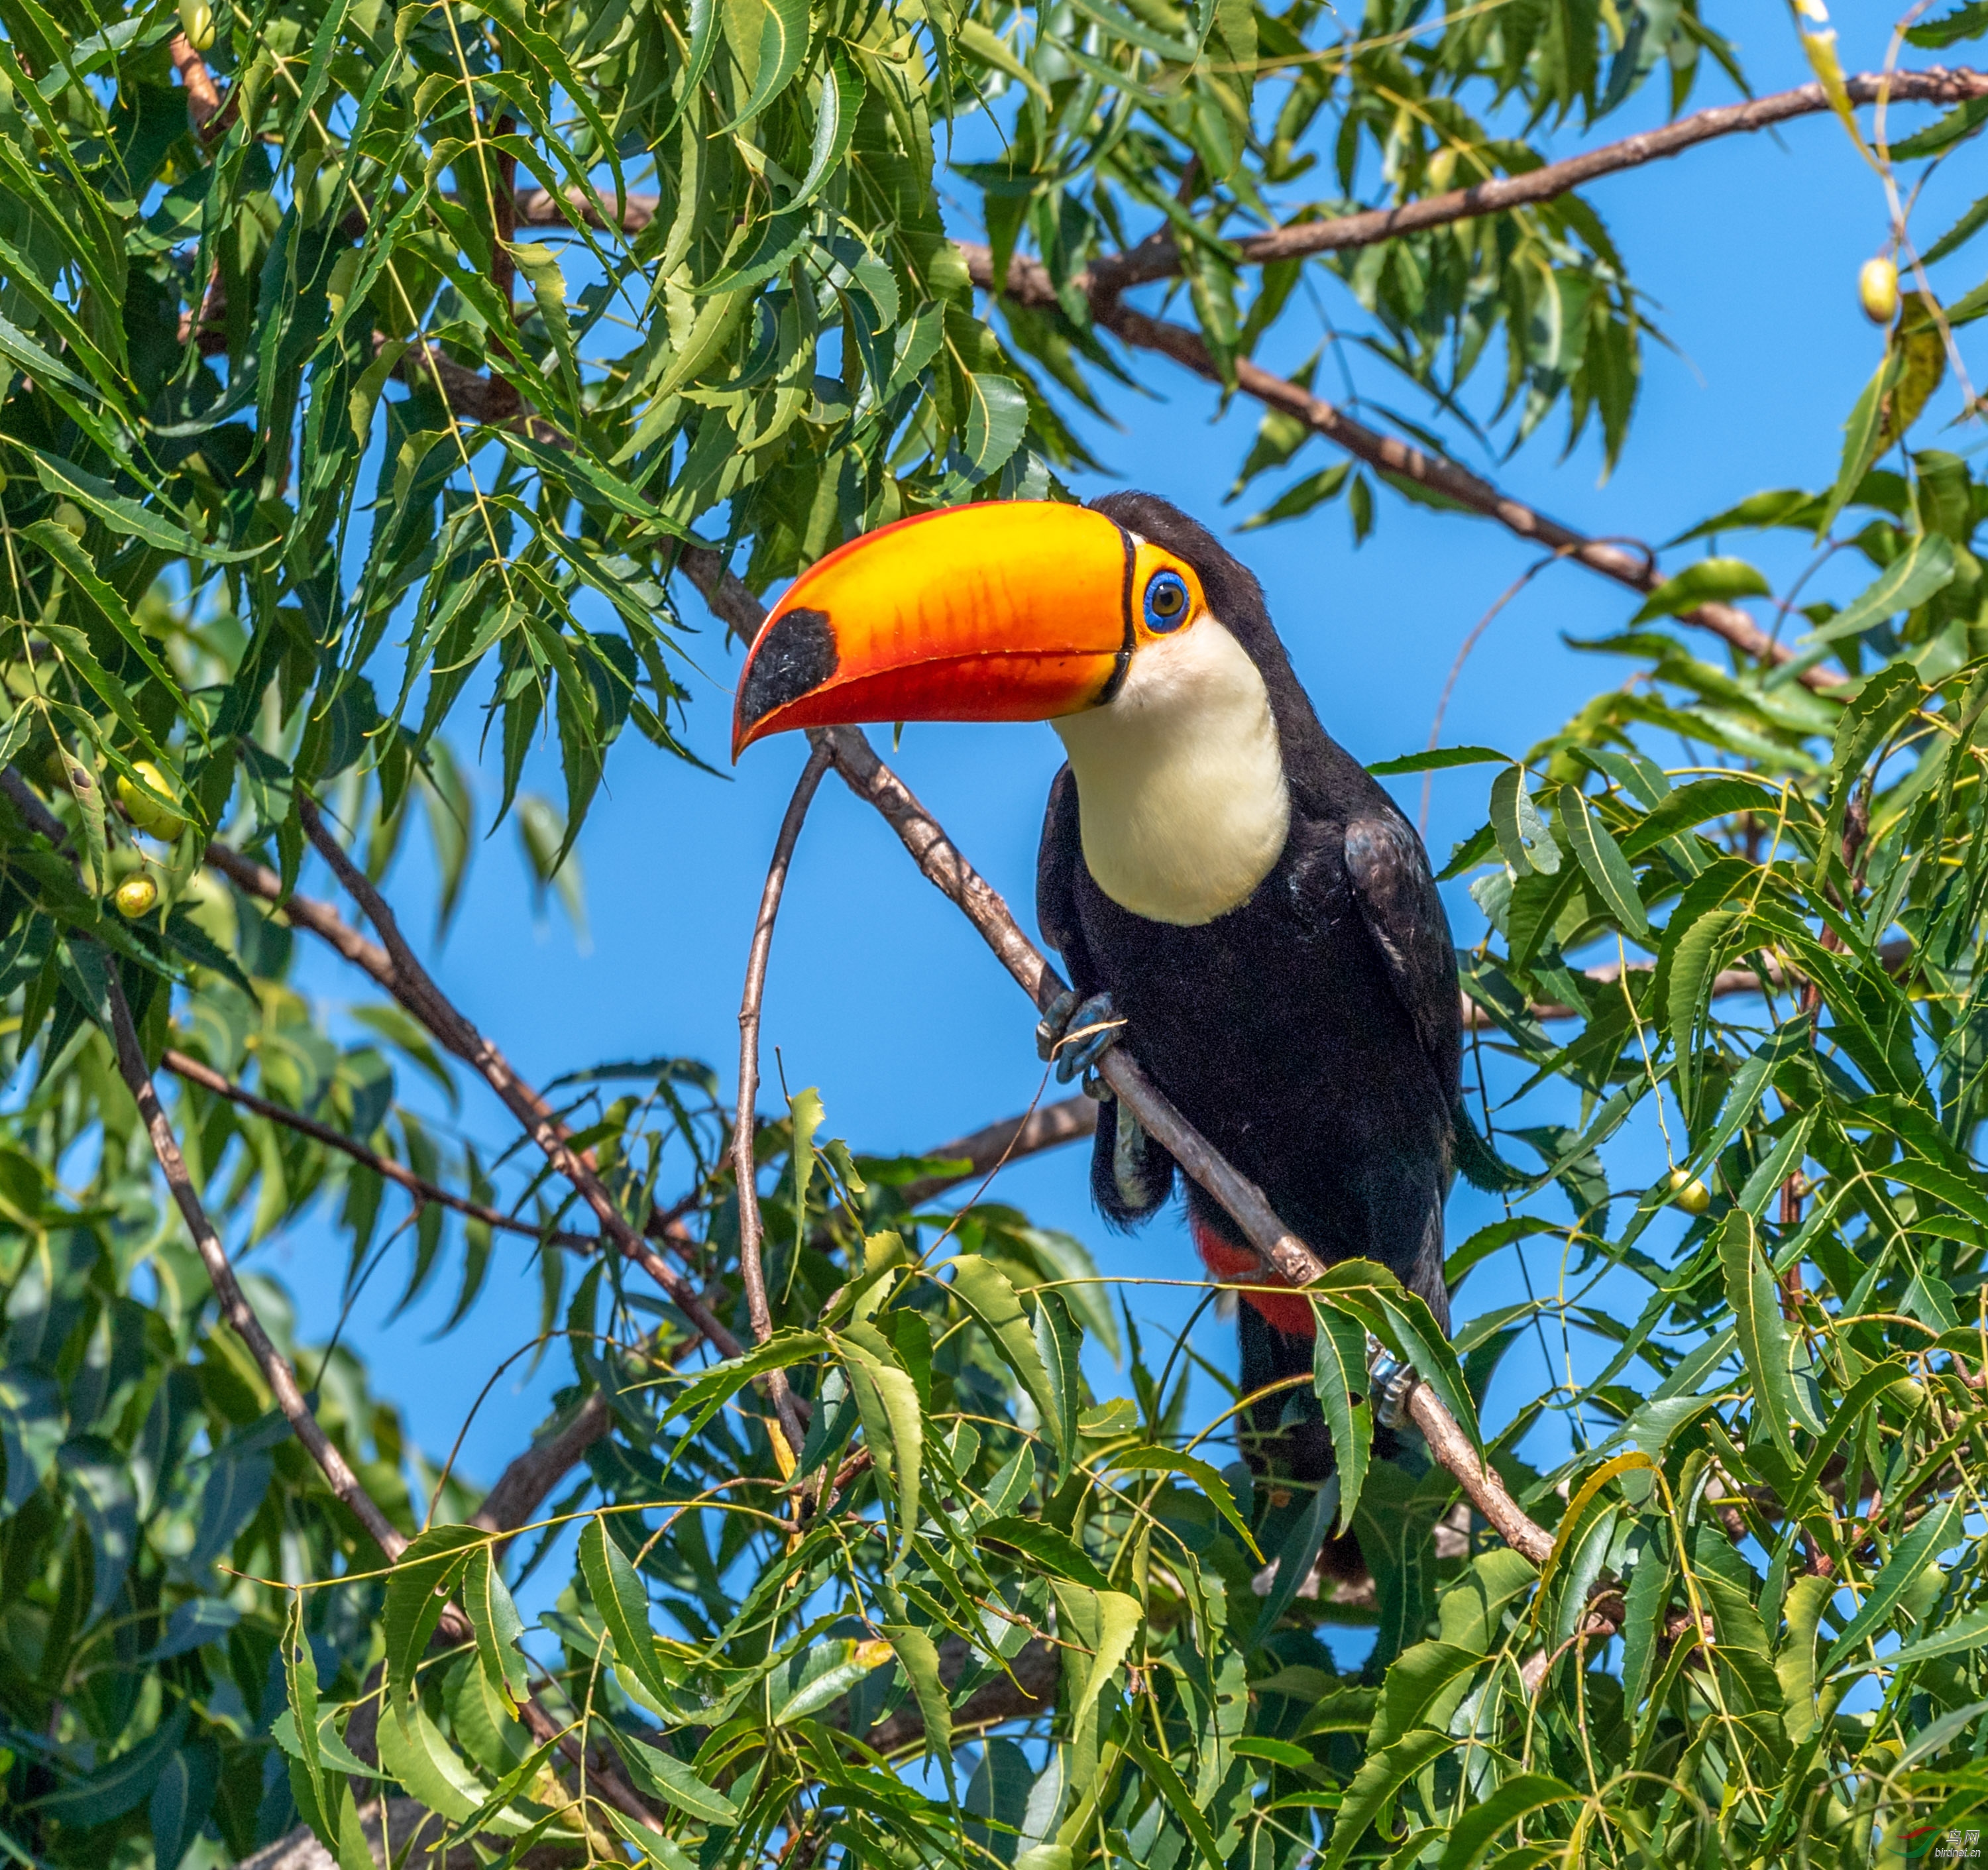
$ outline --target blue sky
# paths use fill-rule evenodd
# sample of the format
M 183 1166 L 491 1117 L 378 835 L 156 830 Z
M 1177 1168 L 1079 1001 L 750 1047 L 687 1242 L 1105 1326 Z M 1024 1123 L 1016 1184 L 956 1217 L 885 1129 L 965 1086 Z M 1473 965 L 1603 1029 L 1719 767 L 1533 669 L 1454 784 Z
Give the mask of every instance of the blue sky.
M 1814 116 L 1770 135 L 1729 138 L 1590 189 L 1675 350 L 1647 346 L 1641 401 L 1624 462 L 1604 485 L 1592 442 L 1560 461 L 1557 419 L 1510 464 L 1459 455 L 1540 508 L 1596 533 L 1661 542 L 1751 492 L 1833 478 L 1843 418 L 1882 348 L 1856 304 L 1856 272 L 1886 235 L 1883 193 L 1833 119 Z M 449 941 L 425 950 L 442 986 L 535 1082 L 607 1058 L 689 1053 L 735 1081 L 739 981 L 767 856 L 805 748 L 792 736 L 755 747 L 730 779 L 698 773 L 624 735 L 580 840 L 593 945 L 583 953 L 559 917 L 536 927 L 509 828 L 480 853 Z M 831 1133 L 866 1151 L 919 1150 L 1024 1107 L 1039 1087 L 1029 1005 L 958 914 L 921 880 L 884 823 L 830 779 L 814 810 L 789 883 L 766 996 L 765 1108 L 778 1097 L 776 1047 L 789 1085 L 820 1087 Z M 1423 746 L 1443 679 L 1466 634 L 1538 553 L 1489 523 L 1425 512 L 1383 492 L 1377 533 L 1356 552 L 1343 506 L 1230 542 L 1260 577 L 1297 667 L 1330 730 L 1360 758 L 1375 762 Z M 1621 627 L 1635 606 L 1628 591 L 1564 564 L 1543 572 L 1491 625 L 1457 688 L 1442 739 L 1521 752 L 1630 667 L 1564 646 Z M 347 1329 L 425 1449 L 445 1452 L 489 1369 L 536 1331 L 538 1280 L 521 1243 L 499 1242 L 489 1288 L 469 1324 L 439 1344 L 430 1341 L 454 1296 L 451 1279 L 396 1323 L 384 1317 L 405 1272 L 390 1263 Z M 1047 727 L 915 726 L 893 763 L 1031 928 L 1034 846 L 1059 746 Z M 1210 387 L 1159 359 L 1137 360 L 1154 396 L 1109 395 L 1119 428 L 1084 430 L 1117 478 L 1080 482 L 1087 496 L 1122 484 L 1155 490 L 1213 523 L 1232 525 L 1282 484 L 1266 479 L 1232 509 L 1220 506 L 1256 423 L 1253 406 L 1222 411 Z M 1130 1239 L 1107 1235 L 1088 1209 L 1082 1151 L 1066 1151 L 1007 1171 L 992 1193 L 1086 1240 L 1107 1277 L 1191 1277 L 1197 1264 L 1175 1219 Z M 498 1384 L 465 1437 L 462 1468 L 486 1484 L 527 1441 L 560 1374 L 556 1354 L 530 1385 Z M 1808 77 L 1783 6 L 1756 0 L 1711 10 L 1736 38 L 1756 91 L 1778 90 Z M 315 1321 L 335 1314 L 344 1249 L 309 1225 L 258 1254 Z M 697 638 L 691 743 L 722 769 L 737 654 L 715 629 Z M 1437 775 L 1428 841 L 1438 861 L 1480 820 L 1489 768 Z M 1913 225 L 1929 241 L 1980 188 L 1971 145 L 1931 187 Z M 411 933 L 432 926 L 424 849 L 412 839 L 389 888 Z M 1537 1346 L 1520 1346 L 1494 1395 L 1493 1419 L 1554 1381 Z M 303 944 L 301 986 L 335 1008 L 363 985 L 321 949 Z M 1884 55 L 1878 9 L 1843 8 L 1845 65 L 1870 69 Z M 1459 1322 L 1520 1294 L 1510 1258 L 1465 1289 Z M 1133 1291 L 1134 1313 L 1160 1323 L 1184 1318 L 1192 1295 L 1151 1286 Z M 1461 1187 L 1450 1208 L 1452 1244 L 1498 1211 Z M 472 1090 L 465 1123 L 484 1140 L 510 1141 L 501 1112 Z M 1662 96 L 1652 88 L 1591 141 L 1661 120 Z M 1205 1355 L 1232 1363 L 1230 1327 L 1207 1315 L 1195 1335 Z M 1315 340 L 1296 319 L 1273 364 L 1293 364 Z M 1939 279 L 1949 299 L 1976 284 L 1966 253 Z M 1449 898 L 1459 939 L 1480 926 L 1460 884 Z M 1770 573 L 1799 563 L 1798 542 L 1757 549 Z M 1652 1135 L 1627 1145 L 1638 1175 L 1662 1163 Z M 1839 560 L 1814 589 L 1841 597 L 1856 574 Z M 1334 458 L 1317 441 L 1293 463 L 1291 478 Z M 1531 1268 L 1545 1288 L 1559 1277 L 1550 1241 Z M 1362 383 L 1384 401 L 1405 399 L 1370 365 Z M 1692 104 L 1725 101 L 1731 90 L 1712 73 Z M 1412 815 L 1420 780 L 1394 783 Z M 479 789 L 485 820 L 498 793 L 487 773 Z M 558 793 L 549 759 L 538 783 Z

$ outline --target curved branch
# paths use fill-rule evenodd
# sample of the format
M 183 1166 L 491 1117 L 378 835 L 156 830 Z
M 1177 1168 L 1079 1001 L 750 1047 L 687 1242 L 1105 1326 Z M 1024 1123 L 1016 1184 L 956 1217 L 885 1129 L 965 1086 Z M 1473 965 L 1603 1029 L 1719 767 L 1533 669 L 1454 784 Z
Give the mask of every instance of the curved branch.
M 1365 427 L 1327 401 L 1243 357 L 1234 365 L 1237 386 L 1266 405 L 1290 415 L 1384 475 L 1411 482 L 1456 506 L 1498 522 L 1522 538 L 1538 543 L 1638 592 L 1647 593 L 1663 580 L 1648 557 L 1587 536 L 1514 499 L 1455 462 Z M 1113 300 L 1095 309 L 1097 322 L 1130 345 L 1160 352 L 1211 381 L 1221 382 L 1221 374 L 1199 334 Z M 1710 631 L 1746 655 L 1776 664 L 1793 660 L 1795 651 L 1770 637 L 1737 606 L 1710 601 L 1681 614 L 1678 621 Z M 1817 692 L 1834 688 L 1847 678 L 1817 666 L 1804 671 L 1798 679 Z
M 797 840 L 821 779 L 832 761 L 830 752 L 818 743 L 812 748 L 786 811 L 766 877 L 749 952 L 739 1013 L 740 1055 L 738 1104 L 731 1149 L 738 1205 L 741 1270 L 755 1341 L 763 1345 L 773 1334 L 761 1255 L 763 1229 L 756 1187 L 756 1116 L 761 1009 L 774 927 Z M 793 1452 L 799 1454 L 806 1436 L 783 1371 L 767 1372 L 766 1387 Z

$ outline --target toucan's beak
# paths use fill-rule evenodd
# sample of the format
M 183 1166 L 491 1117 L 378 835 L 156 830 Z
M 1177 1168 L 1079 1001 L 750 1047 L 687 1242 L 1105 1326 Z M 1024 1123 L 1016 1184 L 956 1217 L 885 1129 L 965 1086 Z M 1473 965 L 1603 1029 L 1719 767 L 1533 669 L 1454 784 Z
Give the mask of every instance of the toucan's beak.
M 988 502 L 942 511 L 889 526 L 833 552 L 798 578 L 769 617 L 745 661 L 734 712 L 733 757 L 759 738 L 792 728 L 908 720 L 1040 721 L 1075 712 L 1106 699 L 1130 661 L 1134 541 L 1105 516 L 1075 506 L 1046 502 Z

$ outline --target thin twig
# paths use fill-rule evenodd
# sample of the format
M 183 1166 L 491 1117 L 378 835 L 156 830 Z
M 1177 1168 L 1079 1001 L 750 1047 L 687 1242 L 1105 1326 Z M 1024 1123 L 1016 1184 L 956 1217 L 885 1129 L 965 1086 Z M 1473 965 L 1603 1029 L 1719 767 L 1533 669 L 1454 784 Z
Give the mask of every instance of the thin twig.
M 340 1152 L 407 1191 L 419 1206 L 426 1203 L 443 1207 L 496 1229 L 516 1233 L 550 1246 L 585 1253 L 598 1249 L 599 1236 L 547 1229 L 447 1190 L 331 1127 L 259 1096 L 191 1056 L 169 1047 L 160 1057 L 164 1068 L 211 1093 Z
M 749 952 L 739 1012 L 740 1057 L 738 1105 L 731 1150 L 737 1195 L 741 1270 L 755 1341 L 763 1345 L 773 1334 L 761 1251 L 764 1233 L 756 1189 L 756 1103 L 762 1003 L 775 924 L 796 842 L 821 779 L 833 761 L 831 750 L 817 743 L 811 749 L 783 817 L 765 883 Z M 783 1371 L 767 1372 L 767 1389 L 793 1451 L 798 1455 L 806 1439 Z

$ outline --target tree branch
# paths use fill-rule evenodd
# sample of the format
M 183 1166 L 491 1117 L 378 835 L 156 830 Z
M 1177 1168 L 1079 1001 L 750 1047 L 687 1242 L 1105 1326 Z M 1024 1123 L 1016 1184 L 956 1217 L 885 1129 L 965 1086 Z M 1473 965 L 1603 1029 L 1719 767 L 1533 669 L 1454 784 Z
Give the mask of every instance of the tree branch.
M 1584 535 L 1520 502 L 1455 462 L 1365 427 L 1321 397 L 1242 357 L 1235 362 L 1236 385 L 1265 404 L 1290 415 L 1384 475 L 1408 480 L 1467 510 L 1496 521 L 1522 538 L 1544 546 L 1638 592 L 1646 593 L 1663 581 L 1650 557 Z M 1097 322 L 1130 345 L 1160 352 L 1211 381 L 1221 382 L 1221 373 L 1199 334 L 1112 299 L 1094 307 Z M 1737 606 L 1710 601 L 1680 614 L 1679 621 L 1709 631 L 1746 655 L 1776 664 L 1794 659 L 1794 651 L 1771 637 Z M 1814 666 L 1802 672 L 1799 680 L 1817 692 L 1834 688 L 1846 678 Z
M 395 997 L 443 1046 L 482 1075 L 557 1171 L 572 1182 L 624 1256 L 641 1266 L 725 1358 L 737 1357 L 743 1349 L 734 1335 L 712 1316 L 688 1280 L 664 1261 L 627 1222 L 599 1178 L 592 1151 L 576 1151 L 568 1146 L 570 1133 L 543 1097 L 514 1071 L 498 1047 L 483 1035 L 441 992 L 404 940 L 390 907 L 329 830 L 313 803 L 300 796 L 297 805 L 305 834 L 371 921 L 384 942 Z
M 1592 181 L 1669 157 L 1710 140 L 1759 130 L 1834 108 L 1819 84 L 1811 83 L 1765 97 L 1705 110 L 1664 126 L 1536 169 L 1384 208 L 1297 222 L 1232 242 L 1236 259 L 1246 264 L 1263 264 L 1369 246 L 1395 238 L 1549 201 Z M 1919 103 L 1949 107 L 1988 95 L 1988 73 L 1938 67 L 1848 77 L 1845 87 L 1852 103 Z M 1070 282 L 1094 305 L 1138 285 L 1176 276 L 1182 269 L 1179 249 L 1170 234 L 1161 231 L 1131 249 L 1097 259 Z M 1041 262 L 1017 255 L 1010 262 L 1004 295 L 1046 309 L 1059 303 L 1053 280 Z M 983 259 L 975 282 L 991 288 L 991 269 Z
M 169 57 L 186 93 L 188 115 L 191 127 L 203 142 L 212 141 L 225 131 L 235 113 L 231 110 L 226 121 L 221 120 L 225 107 L 236 102 L 232 94 L 225 103 L 201 54 L 183 33 L 174 33 L 168 42 Z
M 818 745 L 812 749 L 786 809 L 767 874 L 749 952 L 739 1013 L 740 1056 L 738 1102 L 731 1151 L 738 1205 L 741 1270 L 755 1341 L 763 1345 L 773 1334 L 761 1255 L 763 1230 L 756 1187 L 756 1111 L 761 1009 L 774 926 L 795 847 L 812 801 L 832 758 L 827 749 Z M 766 1372 L 766 1387 L 791 1448 L 798 1456 L 806 1437 L 783 1371 Z
M 986 1174 L 1002 1162 L 1010 1162 L 1092 1136 L 1098 1121 L 1098 1104 L 1087 1097 L 1076 1095 L 1000 1121 L 925 1152 L 928 1159 L 962 1163 L 958 1170 L 919 1178 L 901 1185 L 898 1192 L 908 1205 L 915 1207 L 950 1188 Z
M 441 994 L 401 938 L 390 910 L 337 844 L 325 833 L 325 840 L 338 855 L 333 868 L 371 916 L 370 898 L 393 929 L 391 950 L 367 938 L 324 904 L 295 892 L 286 894 L 276 874 L 218 842 L 208 844 L 205 859 L 247 893 L 272 904 L 293 925 L 307 928 L 370 976 L 451 1051 L 479 1071 L 543 1148 L 554 1145 L 587 1176 L 616 1219 L 603 1227 L 618 1248 L 642 1266 L 725 1357 L 736 1356 L 742 1348 L 736 1337 L 712 1316 L 701 1294 L 635 1236 L 600 1185 L 591 1151 L 571 1155 L 563 1146 L 569 1131 L 542 1096 L 516 1075 L 499 1051 Z M 688 1253 L 697 1246 L 681 1222 L 651 1208 L 643 1231 Z M 580 1189 L 599 1216 L 600 1208 Z
M 169 1047 L 161 1055 L 161 1063 L 178 1077 L 349 1157 L 408 1192 L 418 1203 L 441 1206 L 497 1229 L 522 1235 L 546 1245 L 582 1253 L 594 1252 L 600 1243 L 597 1236 L 545 1228 L 455 1193 L 419 1176 L 393 1158 L 384 1156 L 331 1127 L 260 1097 L 187 1053 Z
M 205 1267 L 225 1319 L 246 1345 L 293 1431 L 339 1499 L 390 1561 L 397 1560 L 408 1543 L 369 1496 L 343 1456 L 318 1424 L 297 1383 L 293 1369 L 269 1337 L 243 1292 L 201 1200 L 161 1104 L 118 977 L 117 962 L 106 955 L 112 1031 L 120 1075 L 135 1100 L 157 1162 Z

